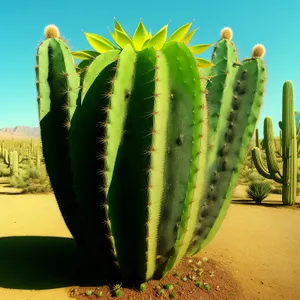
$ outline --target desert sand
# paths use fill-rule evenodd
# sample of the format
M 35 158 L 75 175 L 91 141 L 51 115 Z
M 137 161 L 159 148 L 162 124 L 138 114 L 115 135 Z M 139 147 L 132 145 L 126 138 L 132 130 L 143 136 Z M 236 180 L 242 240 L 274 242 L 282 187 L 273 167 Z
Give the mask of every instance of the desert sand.
M 295 300 L 300 299 L 300 236 L 299 232 L 300 224 L 300 207 L 288 208 L 280 206 L 280 195 L 271 195 L 267 198 L 265 205 L 259 206 L 245 203 L 238 200 L 231 204 L 227 216 L 215 238 L 204 250 L 201 254 L 217 261 L 233 273 L 242 289 L 245 299 L 258 299 L 267 300 L 284 299 Z M 72 283 L 65 280 L 76 266 L 76 262 L 72 261 L 73 251 L 73 242 L 61 216 L 53 195 L 0 195 L 0 300 L 51 300 L 55 299 L 64 300 L 70 299 L 68 294 Z

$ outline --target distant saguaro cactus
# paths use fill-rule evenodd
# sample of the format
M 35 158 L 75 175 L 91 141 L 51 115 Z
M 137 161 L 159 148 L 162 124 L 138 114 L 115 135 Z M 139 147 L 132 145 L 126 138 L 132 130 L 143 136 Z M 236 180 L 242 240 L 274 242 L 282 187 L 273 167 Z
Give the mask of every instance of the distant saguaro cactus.
M 283 168 L 282 173 L 280 170 L 276 160 L 276 153 L 274 140 L 272 119 L 270 117 L 266 117 L 264 121 L 264 136 L 267 166 L 264 165 L 259 148 L 255 147 L 252 151 L 252 155 L 255 166 L 259 173 L 266 178 L 271 179 L 283 185 L 282 192 L 282 202 L 286 205 L 293 205 L 296 199 L 297 181 L 297 141 L 294 110 L 294 91 L 292 81 L 286 81 L 283 86 L 282 105 L 282 120 L 279 124 L 282 131 L 282 139 L 281 143 L 282 147 L 282 154 Z

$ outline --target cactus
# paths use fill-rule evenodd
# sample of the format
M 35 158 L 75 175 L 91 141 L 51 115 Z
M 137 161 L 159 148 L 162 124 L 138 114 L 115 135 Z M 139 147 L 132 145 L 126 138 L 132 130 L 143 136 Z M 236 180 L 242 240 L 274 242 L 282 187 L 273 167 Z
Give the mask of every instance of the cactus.
M 96 51 L 81 51 L 71 52 L 66 43 L 59 35 L 59 30 L 51 25 L 51 32 L 38 48 L 36 69 L 39 115 L 44 158 L 51 183 L 59 206 L 66 223 L 81 250 L 94 262 L 100 265 L 102 271 L 107 277 L 122 276 L 125 281 L 142 283 L 153 277 L 160 278 L 167 274 L 184 256 L 196 254 L 217 231 L 226 213 L 245 153 L 255 128 L 263 97 L 266 73 L 262 58 L 256 53 L 261 46 L 255 47 L 251 58 L 238 62 L 235 48 L 231 40 L 232 30 L 224 30 L 215 48 L 212 62 L 193 56 L 206 50 L 209 45 L 188 46 L 192 33 L 189 22 L 176 30 L 167 41 L 167 25 L 152 36 L 140 21 L 132 39 L 128 36 L 119 23 L 115 20 L 115 32 L 111 34 L 118 47 L 106 39 L 95 34 L 86 34 L 88 41 Z M 76 66 L 71 55 L 84 60 Z M 201 71 L 207 66 L 206 76 Z
M 4 162 L 10 170 L 10 175 L 13 176 L 18 176 L 19 174 L 19 164 L 24 161 L 24 157 L 23 159 L 22 156 L 18 154 L 18 151 L 10 151 L 9 153 L 7 149 L 4 149 Z
M 4 142 L 1 142 L 0 151 L 0 157 L 3 158 L 4 156 L 5 147 L 4 146 Z
M 256 129 L 255 132 L 255 141 L 256 147 L 260 148 L 258 147 L 260 147 L 259 134 L 258 129 Z
M 297 150 L 298 158 L 300 158 L 300 111 L 295 111 L 295 122 L 297 130 L 296 132 L 297 140 Z
M 297 128 L 297 152 L 299 158 L 300 156 L 300 123 L 299 121 Z
M 36 152 L 36 160 L 35 165 L 37 169 L 40 169 L 41 165 L 41 160 L 40 149 L 37 149 Z
M 260 150 L 256 147 L 252 150 L 252 155 L 255 166 L 259 173 L 266 178 L 271 179 L 283 185 L 282 192 L 282 201 L 284 205 L 293 205 L 296 199 L 297 177 L 297 142 L 294 112 L 294 91 L 292 81 L 286 81 L 283 86 L 282 105 L 283 108 L 282 113 L 282 120 L 279 124 L 282 131 L 282 137 L 281 141 L 282 151 L 283 170 L 281 171 L 276 161 L 274 136 L 273 135 L 273 126 L 271 117 L 266 117 L 264 121 L 264 134 L 267 166 L 265 166 L 261 156 Z

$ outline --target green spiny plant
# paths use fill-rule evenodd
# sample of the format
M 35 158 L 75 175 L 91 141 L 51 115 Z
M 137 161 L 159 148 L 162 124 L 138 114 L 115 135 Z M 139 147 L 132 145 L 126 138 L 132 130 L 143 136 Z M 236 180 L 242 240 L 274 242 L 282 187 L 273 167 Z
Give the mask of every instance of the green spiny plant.
M 16 178 L 19 174 L 19 164 L 24 161 L 24 158 L 18 154 L 18 151 L 10 151 L 9 153 L 7 149 L 4 149 L 4 158 L 3 156 L 4 162 L 10 170 L 10 175 L 12 176 L 16 176 Z
M 247 191 L 248 196 L 252 199 L 258 204 L 260 204 L 264 198 L 265 199 L 268 196 L 272 189 L 270 184 L 268 183 L 270 182 L 265 181 L 259 182 L 261 181 L 254 181 L 250 183 L 248 188 Z
M 253 135 L 262 102 L 266 78 L 266 72 L 263 60 L 264 48 L 260 45 L 253 48 L 252 57 L 239 62 L 230 29 L 224 29 L 220 40 L 215 45 L 212 62 L 194 57 L 208 48 L 208 44 L 187 47 L 193 31 L 189 32 L 190 23 L 182 26 L 167 40 L 167 25 L 152 36 L 140 22 L 132 38 L 128 36 L 119 23 L 115 20 L 115 32 L 111 35 L 118 46 L 114 46 L 109 40 L 95 34 L 86 34 L 88 41 L 97 52 L 73 52 L 74 57 L 83 59 L 77 67 L 66 43 L 59 35 L 58 29 L 52 25 L 46 28 L 46 39 L 38 47 L 36 68 L 39 115 L 44 157 L 51 183 L 64 219 L 79 247 L 93 263 L 100 263 L 103 274 L 108 277 L 121 275 L 125 281 L 142 283 L 153 277 L 161 278 L 180 262 L 182 256 L 196 254 L 216 233 L 226 213 L 250 139 Z
M 256 147 L 260 148 L 258 147 L 260 147 L 259 134 L 258 128 L 256 128 L 255 133 L 255 141 Z
M 298 157 L 300 157 L 300 122 L 299 120 L 297 127 L 297 149 Z
M 293 205 L 296 199 L 297 181 L 297 142 L 294 112 L 294 91 L 292 81 L 286 81 L 283 86 L 282 105 L 282 120 L 279 125 L 282 131 L 282 154 L 283 170 L 281 171 L 276 160 L 272 118 L 266 117 L 264 121 L 264 135 L 266 154 L 266 159 L 267 165 L 266 167 L 261 156 L 260 150 L 256 147 L 252 150 L 252 155 L 255 166 L 259 173 L 266 178 L 275 180 L 274 181 L 283 185 L 282 192 L 282 201 L 284 205 Z
M 1 142 L 0 151 L 0 157 L 3 158 L 4 158 L 4 153 L 5 147 L 3 142 Z

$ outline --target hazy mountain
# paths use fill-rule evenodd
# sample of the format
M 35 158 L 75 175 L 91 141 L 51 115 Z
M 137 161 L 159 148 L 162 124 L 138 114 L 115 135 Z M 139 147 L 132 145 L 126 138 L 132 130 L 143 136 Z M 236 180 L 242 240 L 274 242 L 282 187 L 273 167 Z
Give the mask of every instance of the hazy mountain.
M 9 128 L 1 128 L 0 131 L 0 139 L 11 139 L 38 138 L 40 137 L 40 129 L 39 127 L 19 126 L 15 126 L 17 127 Z

